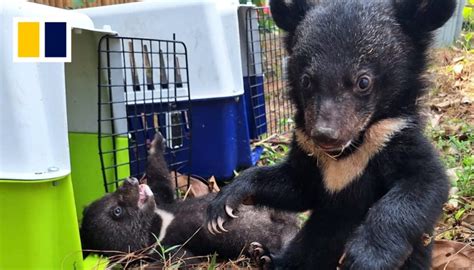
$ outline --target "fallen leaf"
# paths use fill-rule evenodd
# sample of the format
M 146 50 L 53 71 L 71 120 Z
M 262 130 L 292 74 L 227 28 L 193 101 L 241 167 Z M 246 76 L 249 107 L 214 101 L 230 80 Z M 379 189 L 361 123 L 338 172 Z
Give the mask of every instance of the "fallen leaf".
M 465 222 L 471 225 L 474 225 L 474 214 L 470 214 L 466 215 L 463 219 L 464 221 Z
M 208 186 L 209 184 L 208 189 L 209 189 L 211 193 L 216 193 L 220 191 L 220 189 L 218 185 L 214 176 L 210 176 L 212 177 L 208 180 Z
M 432 266 L 432 270 L 447 270 L 470 269 L 474 269 L 474 247 L 469 244 L 452 241 L 444 240 L 436 240 L 434 244 L 433 252 L 432 259 L 433 257 Z
M 209 190 L 206 184 L 202 181 L 198 179 L 191 176 L 190 178 L 189 176 L 189 183 L 190 185 L 189 190 L 188 197 L 200 197 L 205 195 L 209 193 Z M 188 192 L 188 176 L 172 171 L 174 172 L 171 172 L 173 188 L 176 188 L 176 183 L 175 179 L 177 179 L 177 183 L 180 191 L 184 194 Z
M 451 106 L 453 102 L 449 100 L 448 100 L 435 104 L 434 105 L 435 107 L 440 108 L 446 108 Z
M 450 199 L 445 205 L 445 209 L 450 212 L 457 210 L 459 207 L 459 201 L 456 199 Z

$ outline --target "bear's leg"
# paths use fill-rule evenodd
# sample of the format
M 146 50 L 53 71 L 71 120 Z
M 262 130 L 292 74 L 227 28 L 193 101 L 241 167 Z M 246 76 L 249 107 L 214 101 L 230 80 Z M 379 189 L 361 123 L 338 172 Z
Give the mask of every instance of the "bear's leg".
M 254 255 L 259 255 L 259 257 L 255 258 L 260 267 L 265 270 L 270 269 L 308 269 L 335 270 L 344 251 L 344 244 L 347 240 L 352 230 L 355 226 L 355 222 L 351 222 L 349 217 L 339 218 L 332 215 L 325 215 L 321 213 L 314 213 L 301 230 L 282 252 L 278 254 L 270 254 L 264 246 L 258 247 L 257 254 L 252 253 L 252 247 L 249 254 Z
M 401 269 L 404 270 L 415 270 L 430 269 L 431 267 L 432 259 L 431 261 L 432 253 L 432 244 L 431 244 L 427 246 L 423 245 L 422 239 L 421 241 L 420 239 L 420 243 L 414 247 L 414 250 Z

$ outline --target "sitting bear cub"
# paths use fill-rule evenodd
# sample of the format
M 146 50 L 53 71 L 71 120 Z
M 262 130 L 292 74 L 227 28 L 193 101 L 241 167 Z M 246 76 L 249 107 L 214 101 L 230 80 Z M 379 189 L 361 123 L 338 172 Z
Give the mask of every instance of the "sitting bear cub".
M 263 267 L 281 269 L 336 269 L 340 260 L 342 269 L 430 269 L 431 247 L 422 241 L 424 235 L 431 234 L 448 194 L 449 184 L 436 152 L 424 134 L 419 100 L 427 89 L 424 77 L 427 61 L 427 52 L 435 30 L 442 26 L 451 16 L 456 5 L 453 0 L 270 0 L 271 12 L 277 26 L 286 31 L 285 45 L 288 52 L 287 74 L 290 98 L 295 107 L 295 129 L 290 152 L 284 162 L 271 166 L 252 168 L 243 172 L 230 184 L 223 188 L 208 208 L 208 222 L 213 225 L 219 220 L 232 220 L 234 210 L 244 201 L 291 211 L 313 210 L 309 219 L 299 233 L 281 253 L 273 253 L 265 249 L 265 243 L 254 245 L 255 255 Z
M 223 230 L 228 230 L 227 234 L 211 234 L 206 228 L 202 228 L 205 220 L 205 215 L 208 204 L 215 197 L 214 193 L 198 198 L 189 198 L 183 201 L 175 201 L 169 171 L 163 154 L 164 148 L 162 136 L 158 132 L 151 145 L 148 158 L 147 171 L 147 181 L 149 185 L 139 183 L 138 179 L 132 178 L 126 180 L 118 190 L 99 199 L 85 209 L 80 231 L 83 249 L 88 250 L 119 251 L 126 252 L 135 251 L 152 245 L 158 240 L 160 244 L 167 247 L 185 244 L 181 251 L 186 250 L 185 257 L 198 256 L 203 256 L 217 253 L 220 258 L 228 258 L 235 259 L 242 253 L 246 253 L 248 245 L 253 241 L 258 241 L 266 244 L 271 251 L 275 252 L 279 250 L 294 237 L 299 229 L 299 225 L 296 215 L 252 206 L 242 206 L 239 210 L 243 218 L 228 223 L 223 227 L 222 223 L 213 225 Z

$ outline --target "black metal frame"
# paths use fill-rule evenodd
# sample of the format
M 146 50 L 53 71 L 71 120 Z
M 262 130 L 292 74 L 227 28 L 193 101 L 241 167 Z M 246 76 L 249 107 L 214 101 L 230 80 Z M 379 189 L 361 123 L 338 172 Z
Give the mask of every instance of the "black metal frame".
M 284 67 L 286 54 L 283 41 L 283 35 L 275 24 L 270 14 L 268 7 L 257 7 L 247 9 L 245 21 L 246 23 L 247 45 L 247 67 L 252 110 L 254 120 L 252 124 L 257 132 L 259 139 L 266 133 L 269 135 L 286 133 L 292 129 L 293 106 L 288 98 L 285 71 Z
M 98 50 L 98 144 L 104 184 L 106 192 L 112 191 L 118 186 L 119 182 L 130 176 L 141 178 L 145 172 L 148 147 L 156 132 L 160 131 L 166 139 L 166 148 L 165 157 L 169 165 L 170 170 L 185 173 L 190 164 L 191 156 L 191 106 L 187 51 L 185 43 L 174 40 L 166 40 L 111 36 L 105 36 L 100 39 Z M 178 187 L 178 175 L 174 174 L 177 189 Z

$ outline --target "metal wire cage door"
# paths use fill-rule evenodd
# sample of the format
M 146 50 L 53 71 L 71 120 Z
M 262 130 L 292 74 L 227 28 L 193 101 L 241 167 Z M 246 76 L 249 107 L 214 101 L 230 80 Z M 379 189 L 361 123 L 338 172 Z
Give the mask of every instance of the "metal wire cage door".
M 256 139 L 260 138 L 264 135 L 282 134 L 290 131 L 292 127 L 293 107 L 287 96 L 287 92 L 285 70 L 286 60 L 285 62 L 286 53 L 283 44 L 283 35 L 275 24 L 270 14 L 268 7 L 260 7 L 258 8 L 251 8 L 246 11 L 245 17 L 247 64 L 247 69 L 248 75 L 245 82 L 247 96 L 250 101 L 251 108 L 249 117 L 251 138 Z
M 141 178 L 145 172 L 148 148 L 156 132 L 160 132 L 166 140 L 166 148 L 165 157 L 171 170 L 185 174 L 190 164 L 191 146 L 191 107 L 187 52 L 185 44 L 175 40 L 165 40 L 123 37 L 115 36 L 105 36 L 100 41 L 98 51 L 99 56 L 98 75 L 99 79 L 98 90 L 98 134 L 99 152 L 105 189 L 108 192 L 115 189 L 120 181 L 130 176 Z

